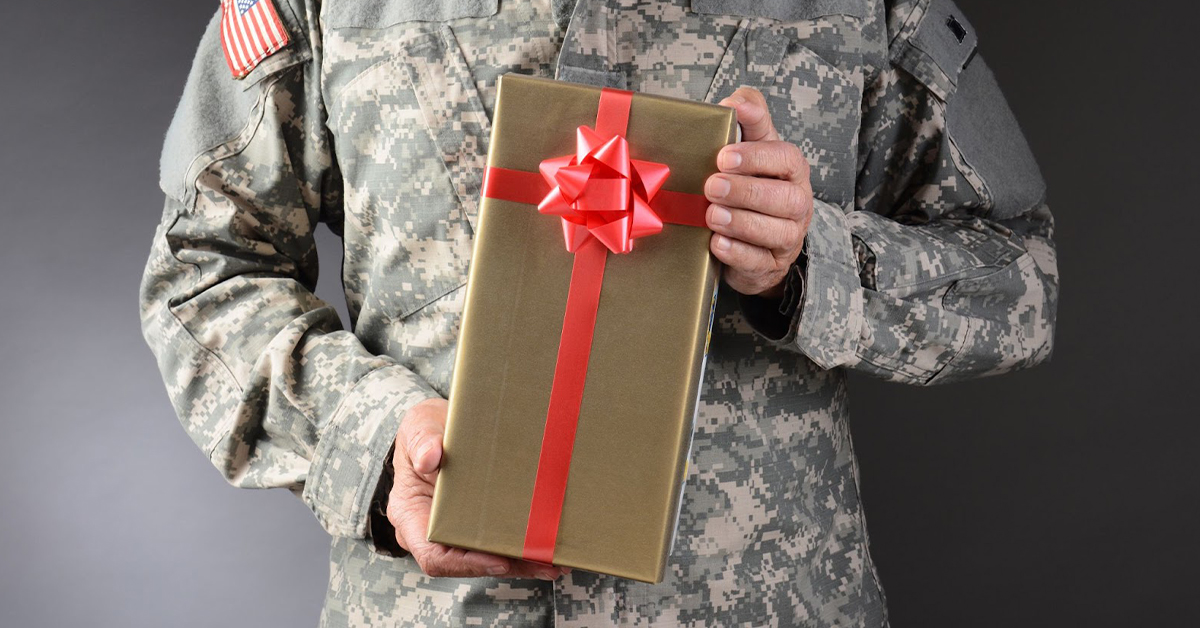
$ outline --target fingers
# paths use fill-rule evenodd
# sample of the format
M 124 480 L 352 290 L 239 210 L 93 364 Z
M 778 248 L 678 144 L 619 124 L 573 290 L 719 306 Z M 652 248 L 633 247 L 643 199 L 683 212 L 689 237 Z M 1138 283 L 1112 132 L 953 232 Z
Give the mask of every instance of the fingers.
M 775 129 L 764 97 L 761 92 L 754 88 L 743 86 L 734 91 L 730 96 L 722 100 L 717 104 L 732 107 L 737 111 L 737 119 L 743 130 L 742 141 L 778 140 L 779 136 Z
M 711 201 L 726 207 L 749 209 L 773 216 L 790 220 L 801 220 L 811 209 L 811 194 L 807 183 L 799 184 L 788 181 L 737 174 L 718 173 L 710 176 L 705 182 L 705 195 Z
M 713 234 L 710 244 L 710 250 L 725 266 L 724 275 L 726 282 L 735 290 L 743 294 L 761 294 L 778 286 L 787 271 L 787 264 L 782 262 L 767 249 L 719 234 Z
M 427 535 L 432 499 L 432 486 L 411 475 L 398 475 L 389 496 L 386 514 L 395 529 L 397 542 L 412 555 L 422 570 L 428 575 L 438 577 L 458 577 L 511 576 L 516 572 L 522 574 L 530 570 L 524 567 L 519 571 L 514 569 L 514 561 L 509 558 L 451 547 L 428 541 Z
M 726 207 L 718 204 L 711 204 L 706 215 L 706 221 L 710 229 L 719 234 L 782 254 L 794 247 L 795 243 L 803 238 L 802 227 L 798 222 L 744 209 Z
M 736 291 L 743 294 L 776 297 L 782 295 L 782 283 L 787 271 L 787 266 L 766 249 L 718 234 L 714 234 L 710 243 L 710 249 L 716 257 L 725 264 L 723 274 L 726 283 Z
M 771 177 L 798 183 L 805 183 L 809 181 L 810 166 L 798 147 L 790 142 L 779 140 L 774 141 L 744 142 L 727 145 L 718 154 L 717 164 L 720 170 L 727 173 Z
M 414 557 L 425 574 L 435 577 L 480 577 L 533 578 L 550 581 L 555 580 L 571 570 L 566 568 L 515 559 L 428 542 Z
M 427 475 L 436 471 L 440 465 L 442 452 L 442 442 L 448 405 L 444 399 L 431 399 L 420 403 L 409 410 L 402 421 L 397 439 L 397 450 L 404 452 L 412 467 L 418 474 Z
M 534 578 L 550 581 L 555 580 L 570 570 L 564 568 L 503 557 L 485 553 L 431 543 L 418 555 L 414 555 L 425 574 L 435 577 L 477 577 Z
M 432 577 L 465 577 L 504 576 L 510 573 L 512 561 L 508 558 L 431 543 L 413 554 L 423 572 Z
M 556 579 L 565 573 L 569 573 L 569 569 L 518 560 L 476 551 L 452 547 L 426 540 L 431 500 L 427 495 L 405 498 L 393 494 L 399 499 L 390 499 L 387 515 L 395 527 L 399 544 L 410 552 L 424 573 L 434 577 L 488 577 Z
M 432 399 L 416 405 L 405 414 L 396 438 L 395 474 L 385 513 L 395 529 L 397 542 L 410 553 L 427 575 L 438 577 L 495 577 L 555 579 L 571 570 L 562 568 L 453 547 L 428 541 L 427 537 L 434 485 L 441 458 L 443 436 L 448 403 L 441 399 Z
M 535 578 L 543 580 L 554 580 L 561 576 L 571 572 L 570 568 L 548 565 L 527 561 L 514 559 L 512 562 L 512 569 L 504 577 L 519 578 Z

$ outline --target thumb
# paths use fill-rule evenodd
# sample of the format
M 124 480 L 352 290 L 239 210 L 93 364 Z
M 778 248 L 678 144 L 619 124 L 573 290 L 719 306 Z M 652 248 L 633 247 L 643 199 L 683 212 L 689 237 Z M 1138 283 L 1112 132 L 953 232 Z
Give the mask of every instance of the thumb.
M 442 399 L 431 399 L 422 402 L 411 408 L 402 419 L 398 445 L 403 448 L 414 470 L 423 475 L 432 473 L 438 469 L 441 461 L 443 436 L 448 403 Z
M 722 100 L 717 104 L 734 108 L 737 113 L 737 119 L 743 130 L 742 141 L 771 141 L 780 139 L 769 112 L 765 98 L 760 91 L 752 87 L 741 86 L 728 97 Z

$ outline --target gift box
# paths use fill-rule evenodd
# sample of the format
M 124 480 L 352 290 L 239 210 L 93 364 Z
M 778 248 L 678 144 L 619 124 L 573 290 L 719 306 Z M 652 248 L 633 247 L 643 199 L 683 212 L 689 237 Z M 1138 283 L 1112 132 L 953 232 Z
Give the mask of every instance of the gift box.
M 428 538 L 438 543 L 650 582 L 661 581 L 674 538 L 699 397 L 719 275 L 718 262 L 710 255 L 703 189 L 721 147 L 739 139 L 735 111 L 723 106 L 508 73 L 500 79 L 450 396 L 442 465 L 435 489 Z

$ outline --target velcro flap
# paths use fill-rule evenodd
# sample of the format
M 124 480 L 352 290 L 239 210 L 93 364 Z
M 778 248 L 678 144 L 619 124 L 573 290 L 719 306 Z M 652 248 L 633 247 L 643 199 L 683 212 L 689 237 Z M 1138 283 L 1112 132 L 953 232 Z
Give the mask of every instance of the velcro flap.
M 978 43 L 978 38 L 974 28 L 952 0 L 929 0 L 915 10 L 912 18 L 920 21 L 907 37 L 893 43 L 890 55 L 892 63 L 904 69 L 924 84 L 940 98 L 946 101 L 957 88 L 959 75 L 973 57 Z

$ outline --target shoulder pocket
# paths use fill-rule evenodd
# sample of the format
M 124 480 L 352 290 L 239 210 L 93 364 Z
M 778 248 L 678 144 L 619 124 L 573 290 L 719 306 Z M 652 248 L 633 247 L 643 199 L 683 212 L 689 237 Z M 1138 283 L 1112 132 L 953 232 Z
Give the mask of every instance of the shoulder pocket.
M 200 42 L 182 94 L 166 135 L 160 159 L 160 187 L 167 195 L 189 207 L 194 198 L 194 189 L 189 185 L 201 156 L 234 140 L 252 128 L 262 113 L 262 103 L 268 81 L 263 80 L 313 58 L 306 28 L 290 0 L 275 0 L 277 12 L 288 34 L 288 44 L 259 63 L 249 74 L 239 80 L 232 77 L 223 52 L 221 36 L 221 13 L 219 9 L 210 21 Z
M 978 42 L 977 34 L 963 13 L 952 0 L 923 0 L 917 6 L 900 32 L 900 38 L 891 44 L 889 56 L 892 63 L 908 72 L 924 84 L 936 95 L 943 100 L 947 100 L 957 88 L 960 74 L 974 56 Z
M 941 101 L 949 143 L 948 149 L 958 170 L 979 196 L 989 218 L 1001 220 L 1019 215 L 1045 198 L 1046 186 L 1036 161 L 1012 112 L 993 75 L 981 55 L 977 57 L 978 39 L 974 29 L 952 0 L 923 0 L 917 6 L 891 47 L 890 57 L 893 64 L 910 74 Z
M 1045 198 L 1046 185 L 1037 162 L 1011 109 L 985 59 L 981 56 L 961 74 L 955 96 L 946 106 L 946 127 L 955 149 L 961 156 L 959 170 L 974 172 L 989 211 L 988 217 L 999 220 L 1012 218 L 1030 209 Z
M 463 18 L 487 17 L 496 14 L 499 8 L 498 0 L 341 0 L 333 2 L 326 2 L 322 10 L 322 21 L 328 28 L 384 28 L 401 23 L 416 21 L 445 21 Z

